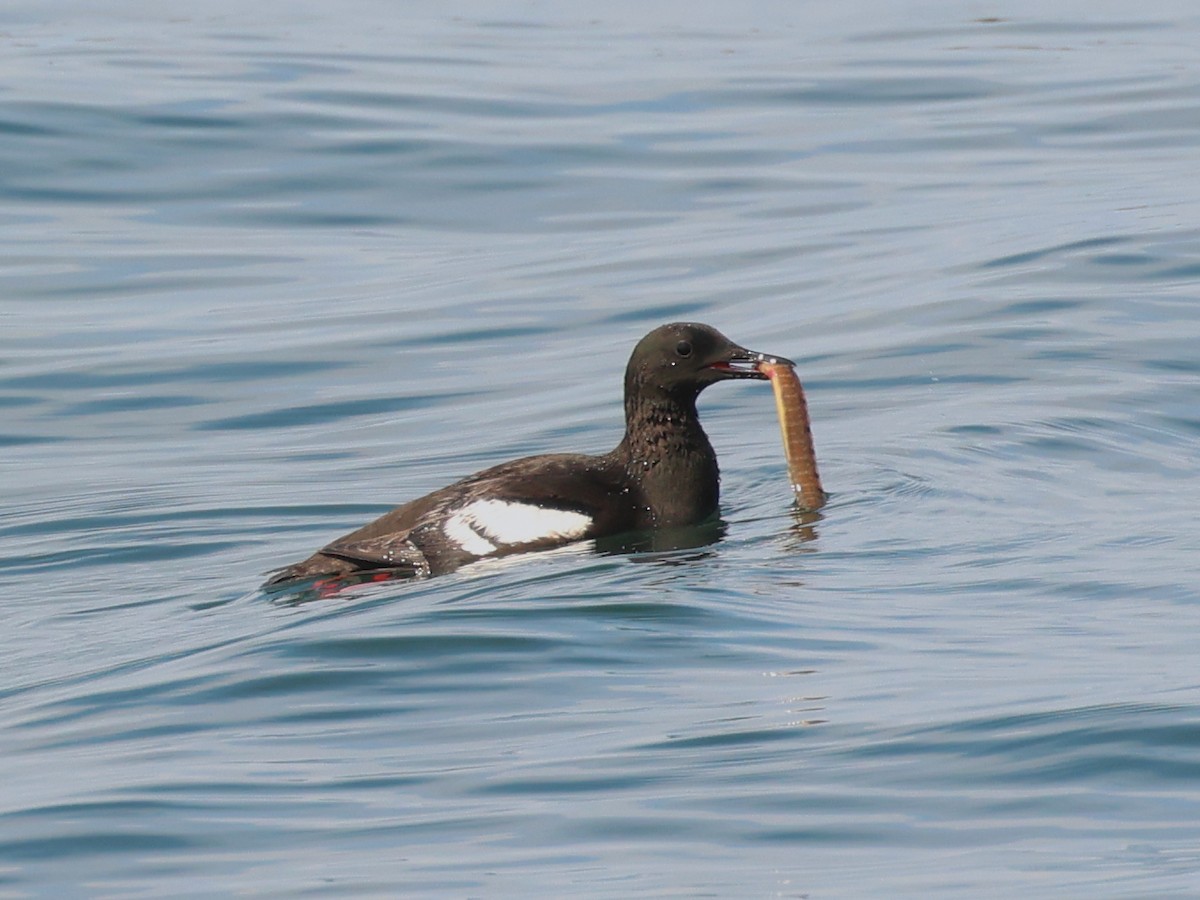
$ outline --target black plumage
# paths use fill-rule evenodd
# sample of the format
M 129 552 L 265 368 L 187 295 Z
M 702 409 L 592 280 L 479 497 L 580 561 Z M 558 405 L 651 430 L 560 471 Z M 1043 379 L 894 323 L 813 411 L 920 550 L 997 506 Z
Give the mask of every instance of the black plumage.
M 765 378 L 756 365 L 767 360 L 788 361 L 740 348 L 710 326 L 691 323 L 662 325 L 644 337 L 634 349 L 624 376 L 626 434 L 613 451 L 602 455 L 552 454 L 528 457 L 497 465 L 401 506 L 325 547 L 309 558 L 276 572 L 267 583 L 268 587 L 315 577 L 346 577 L 374 571 L 419 577 L 444 573 L 481 557 L 544 549 L 577 540 L 605 537 L 633 531 L 700 524 L 716 514 L 719 498 L 719 473 L 716 455 L 700 423 L 695 402 L 702 389 L 720 380 Z M 566 534 L 553 533 L 510 542 L 499 539 L 482 524 L 465 533 L 463 510 L 504 508 L 501 503 L 576 514 L 565 518 L 582 525 Z

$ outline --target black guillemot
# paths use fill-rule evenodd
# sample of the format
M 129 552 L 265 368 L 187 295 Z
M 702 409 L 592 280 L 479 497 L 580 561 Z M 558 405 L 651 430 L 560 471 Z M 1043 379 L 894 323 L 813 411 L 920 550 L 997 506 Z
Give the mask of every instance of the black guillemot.
M 625 435 L 615 449 L 605 455 L 551 454 L 528 457 L 494 466 L 399 507 L 322 548 L 309 558 L 276 572 L 264 586 L 273 587 L 304 579 L 352 577 L 376 572 L 395 577 L 423 577 L 445 573 L 482 558 L 551 548 L 578 541 L 652 529 L 697 525 L 715 516 L 719 504 L 719 473 L 716 455 L 699 421 L 695 401 L 702 390 L 715 382 L 733 379 L 767 380 L 759 364 L 791 362 L 737 346 L 709 325 L 676 322 L 654 329 L 637 344 L 629 360 L 624 380 Z

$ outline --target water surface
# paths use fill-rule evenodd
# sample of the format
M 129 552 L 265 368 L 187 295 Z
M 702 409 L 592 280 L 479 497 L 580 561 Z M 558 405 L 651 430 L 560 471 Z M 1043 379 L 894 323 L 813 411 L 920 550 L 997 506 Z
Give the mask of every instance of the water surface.
M 969 11 L 957 4 L 794 11 L 771 3 L 708 12 L 664 6 L 395 8 L 372 2 L 297 9 L 183 8 L 125 2 L 100 15 L 81 5 L 11 4 L 0 17 L 0 471 L 4 627 L 0 645 L 0 893 L 13 896 L 314 895 L 565 896 L 1193 896 L 1200 885 L 1199 467 L 1200 221 L 1197 15 L 1188 3 L 1154 3 L 1115 15 L 1083 5 Z M 584 547 L 475 567 L 425 583 L 363 587 L 321 604 L 287 605 L 256 592 L 264 575 L 400 502 L 511 456 L 544 451 L 607 451 L 620 436 L 620 375 L 630 348 L 647 329 L 676 318 L 709 321 L 741 343 L 798 360 L 831 503 L 814 523 L 793 516 L 769 388 L 751 382 L 714 387 L 700 406 L 723 466 L 723 537 L 693 550 L 612 555 Z

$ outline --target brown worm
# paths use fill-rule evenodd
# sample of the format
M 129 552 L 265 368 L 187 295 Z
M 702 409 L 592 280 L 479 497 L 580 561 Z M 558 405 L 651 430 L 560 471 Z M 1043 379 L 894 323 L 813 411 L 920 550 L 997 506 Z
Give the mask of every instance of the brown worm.
M 818 472 L 808 410 L 803 388 L 792 366 L 779 361 L 763 361 L 758 364 L 758 369 L 770 379 L 774 392 L 789 474 L 798 505 L 805 509 L 814 510 L 823 506 L 826 500 Z

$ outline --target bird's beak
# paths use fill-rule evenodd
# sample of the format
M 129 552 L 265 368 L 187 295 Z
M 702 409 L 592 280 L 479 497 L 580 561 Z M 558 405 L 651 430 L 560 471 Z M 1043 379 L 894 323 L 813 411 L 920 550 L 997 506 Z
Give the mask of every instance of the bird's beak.
M 794 367 L 794 363 L 786 358 L 754 351 L 735 346 L 724 358 L 712 363 L 707 367 L 720 373 L 724 378 L 739 379 L 768 380 L 768 376 L 761 371 L 760 366 L 764 364 L 784 365 Z

